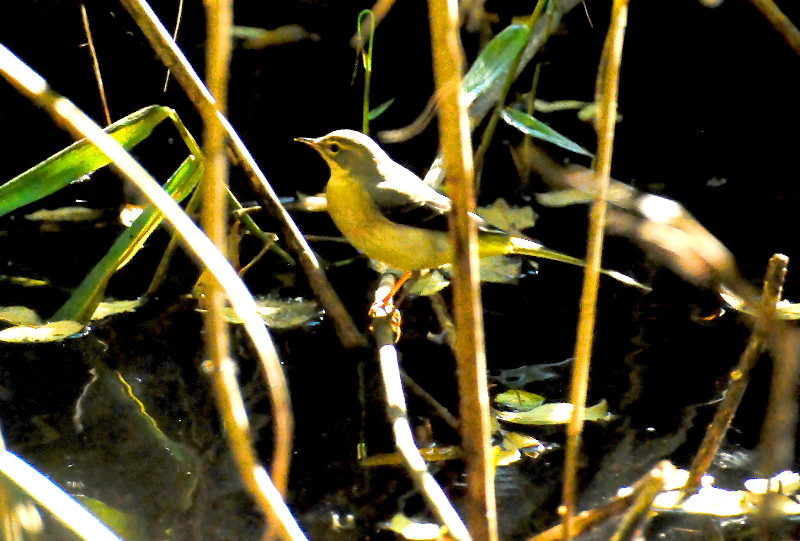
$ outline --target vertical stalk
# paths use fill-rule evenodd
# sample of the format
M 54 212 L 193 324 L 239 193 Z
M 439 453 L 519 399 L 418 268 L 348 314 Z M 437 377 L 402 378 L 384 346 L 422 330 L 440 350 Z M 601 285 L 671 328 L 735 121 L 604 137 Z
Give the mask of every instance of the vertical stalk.
M 494 488 L 494 465 L 491 451 L 489 406 L 482 316 L 477 261 L 477 232 L 474 223 L 467 214 L 475 209 L 473 180 L 474 174 L 471 149 L 469 123 L 462 87 L 462 76 L 464 60 L 458 37 L 458 13 L 456 0 L 429 0 L 429 6 L 435 83 L 438 96 L 440 140 L 445 167 L 448 189 L 454 203 L 450 227 L 454 253 L 453 299 L 456 332 L 455 345 L 459 382 L 462 443 L 467 464 L 467 523 L 473 538 L 488 541 L 497 541 L 497 523 Z
M 576 509 L 577 471 L 582 427 L 584 423 L 589 367 L 593 341 L 607 205 L 606 199 L 609 185 L 617 105 L 619 74 L 624 33 L 627 19 L 628 0 L 614 0 L 610 25 L 599 66 L 595 100 L 598 105 L 598 118 L 597 122 L 598 146 L 593 204 L 591 208 L 585 271 L 575 349 L 575 363 L 572 376 L 570 398 L 573 410 L 567 429 L 567 440 L 563 490 L 564 540 L 570 540 L 573 536 L 573 519 Z

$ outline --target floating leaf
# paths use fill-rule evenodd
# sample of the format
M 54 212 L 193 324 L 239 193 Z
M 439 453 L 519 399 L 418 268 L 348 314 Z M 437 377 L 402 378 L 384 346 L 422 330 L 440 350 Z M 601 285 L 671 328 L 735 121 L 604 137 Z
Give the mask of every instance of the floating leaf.
M 569 420 L 572 413 L 572 405 L 568 403 L 551 403 L 542 405 L 529 411 L 519 412 L 505 412 L 499 411 L 495 412 L 498 419 L 511 423 L 527 425 L 539 425 L 566 424 Z M 603 400 L 594 406 L 590 407 L 585 410 L 585 421 L 598 421 L 609 420 L 614 417 L 608 411 L 607 401 Z
M 499 394 L 495 397 L 495 401 L 498 405 L 502 405 L 520 411 L 529 411 L 540 406 L 545 402 L 545 398 L 540 395 L 522 390 L 511 390 Z
M 508 124 L 533 137 L 549 142 L 567 150 L 590 157 L 594 156 L 590 152 L 571 140 L 552 129 L 546 124 L 523 112 L 512 108 L 507 108 L 502 111 L 501 118 Z
M 692 513 L 720 516 L 737 516 L 745 513 L 746 500 L 744 491 L 734 491 L 724 490 L 712 487 L 702 487 L 698 492 L 690 497 L 681 505 L 680 500 L 681 492 L 677 490 L 673 491 L 663 492 L 656 497 L 653 504 L 655 508 L 666 509 L 680 509 Z
M 418 449 L 423 459 L 427 462 L 435 462 L 459 459 L 463 457 L 463 449 L 457 446 L 437 446 L 426 448 Z M 398 466 L 404 464 L 405 460 L 398 451 L 393 453 L 387 453 L 377 454 L 365 457 L 359 460 L 359 465 L 363 467 L 390 466 Z
M 473 102 L 484 92 L 500 80 L 504 80 L 512 64 L 527 42 L 530 32 L 529 26 L 524 25 L 510 25 L 493 38 L 481 52 L 464 77 L 462 85 L 469 103 Z
M 104 301 L 99 303 L 92 316 L 91 320 L 98 320 L 121 313 L 126 313 L 135 311 L 142 303 L 141 298 L 133 300 L 111 301 Z
M 396 532 L 408 540 L 412 540 L 421 541 L 438 539 L 446 532 L 446 528 L 437 524 L 424 522 L 415 521 L 401 513 L 397 513 L 389 521 L 382 524 L 382 528 Z
M 800 474 L 788 470 L 779 473 L 768 480 L 759 478 L 749 479 L 744 482 L 745 488 L 750 492 L 756 494 L 765 494 L 771 487 L 771 491 L 789 495 L 797 493 L 800 488 Z
M 510 284 L 508 283 L 516 283 L 522 272 L 522 267 L 523 261 L 520 257 L 498 256 L 479 258 L 479 270 L 481 282 Z M 536 263 L 532 261 L 530 262 L 535 265 Z
M 546 449 L 545 445 L 541 443 L 538 439 L 528 435 L 509 431 L 503 433 L 503 441 L 502 446 L 506 449 L 513 449 L 524 450 L 526 454 L 530 454 L 531 451 L 537 453 Z
M 477 208 L 477 214 L 487 222 L 501 229 L 511 232 L 518 232 L 534 226 L 536 221 L 537 216 L 533 208 L 529 206 L 517 207 L 511 206 L 502 198 L 498 198 L 495 202 L 490 205 Z
M 498 446 L 493 446 L 494 456 L 494 463 L 495 467 L 507 466 L 519 461 L 523 457 L 518 449 L 505 449 Z
M 24 306 L 4 306 L 0 308 L 0 320 L 4 321 L 13 325 L 22 326 L 37 326 L 42 324 L 42 321 L 38 314 L 33 310 Z
M 54 342 L 61 341 L 84 330 L 84 325 L 78 322 L 66 320 L 64 321 L 56 321 L 42 325 L 20 326 L 10 327 L 0 331 L 0 341 L 7 342 L 23 343 L 40 342 Z
M 494 447 L 495 453 L 495 466 L 505 466 L 520 460 L 523 455 L 530 458 L 535 458 L 546 449 L 544 445 L 534 437 L 523 434 L 513 432 L 501 431 L 503 436 L 502 445 Z
M 259 50 L 271 46 L 280 45 L 297 42 L 306 39 L 313 41 L 318 41 L 321 37 L 317 34 L 308 32 L 305 28 L 296 24 L 289 24 L 269 30 L 257 27 L 241 26 L 235 26 L 231 27 L 233 39 L 242 40 L 240 46 L 245 49 L 255 49 Z
M 25 215 L 25 219 L 32 221 L 74 222 L 90 221 L 98 219 L 103 214 L 100 210 L 79 206 L 70 206 L 51 210 L 44 209 Z
M 680 490 L 688 477 L 688 472 L 684 470 L 676 470 L 682 477 L 682 482 L 671 482 L 665 491 L 656 498 L 653 506 L 663 509 L 678 509 L 690 513 L 710 515 L 725 517 L 738 516 L 757 512 L 761 509 L 767 485 L 767 479 L 748 479 L 744 484 L 747 490 L 725 490 L 712 486 L 713 480 L 712 476 L 704 476 L 700 490 L 684 502 L 680 502 Z M 777 491 L 772 494 L 774 510 L 783 515 L 800 515 L 800 504 L 791 496 L 800 484 L 800 475 L 790 471 L 783 471 L 770 480 Z
M 271 328 L 283 330 L 299 327 L 321 316 L 322 312 L 316 302 L 298 298 L 292 299 L 259 298 L 255 300 L 258 307 L 257 311 L 265 323 Z M 224 312 L 225 319 L 231 323 L 242 324 L 232 309 L 228 307 Z
M 370 111 L 369 110 L 368 116 L 368 120 L 373 121 L 381 115 L 394 103 L 395 99 L 393 98 L 376 107 Z
M 0 280 L 5 281 L 9 281 L 10 283 L 24 287 L 43 287 L 51 285 L 49 281 L 45 280 L 35 279 L 22 276 L 18 276 L 0 275 Z

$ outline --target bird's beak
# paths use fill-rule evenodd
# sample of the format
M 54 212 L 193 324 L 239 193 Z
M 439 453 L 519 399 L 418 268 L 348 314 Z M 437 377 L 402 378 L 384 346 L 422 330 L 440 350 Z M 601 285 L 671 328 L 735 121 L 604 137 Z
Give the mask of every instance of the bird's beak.
M 318 140 L 314 138 L 296 137 L 298 138 L 294 138 L 294 141 L 300 142 L 316 148 L 318 144 Z

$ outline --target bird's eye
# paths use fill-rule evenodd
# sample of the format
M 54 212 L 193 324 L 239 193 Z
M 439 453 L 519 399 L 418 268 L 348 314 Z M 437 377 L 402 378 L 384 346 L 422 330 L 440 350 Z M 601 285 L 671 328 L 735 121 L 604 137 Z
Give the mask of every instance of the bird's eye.
M 330 143 L 328 148 L 331 153 L 334 154 L 338 153 L 341 149 L 340 145 L 336 143 Z

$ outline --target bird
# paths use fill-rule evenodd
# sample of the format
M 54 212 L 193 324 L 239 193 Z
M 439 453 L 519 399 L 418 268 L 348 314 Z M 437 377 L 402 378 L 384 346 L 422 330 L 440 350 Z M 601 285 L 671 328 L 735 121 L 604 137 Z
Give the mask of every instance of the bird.
M 355 130 L 339 129 L 318 138 L 299 137 L 294 140 L 313 147 L 329 166 L 330 176 L 325 189 L 328 214 L 350 244 L 370 258 L 402 271 L 413 271 L 436 268 L 453 262 L 453 249 L 447 229 L 447 218 L 452 209 L 451 200 L 427 184 L 413 172 L 396 162 L 369 136 Z M 478 228 L 478 254 L 480 258 L 501 255 L 521 255 L 553 260 L 585 267 L 585 261 L 548 248 L 524 236 L 504 231 L 488 223 L 477 215 L 469 213 Z M 619 272 L 602 270 L 606 274 L 624 283 L 645 288 L 633 279 Z

